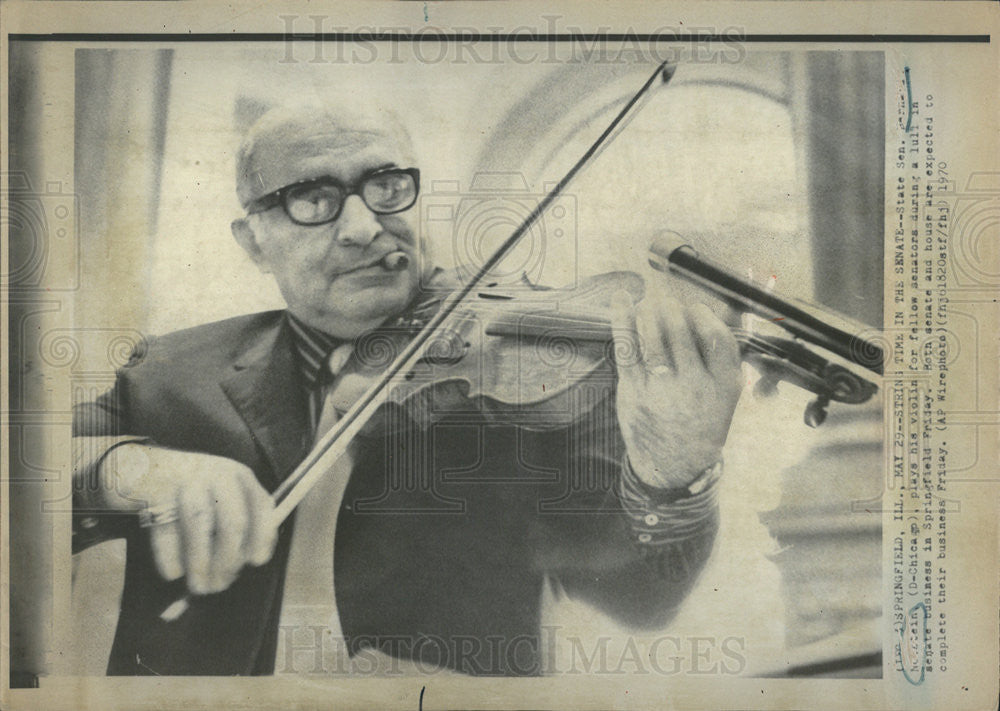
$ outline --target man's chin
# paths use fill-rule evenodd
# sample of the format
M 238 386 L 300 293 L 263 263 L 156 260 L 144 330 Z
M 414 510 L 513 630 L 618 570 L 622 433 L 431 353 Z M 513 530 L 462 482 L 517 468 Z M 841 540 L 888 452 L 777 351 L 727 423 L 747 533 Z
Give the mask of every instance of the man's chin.
M 379 327 L 404 312 L 413 298 L 414 290 L 412 279 L 403 274 L 389 274 L 389 278 L 379 275 L 357 275 L 350 280 L 351 288 L 348 296 L 330 296 L 330 308 L 302 320 L 319 329 L 339 338 L 352 338 Z

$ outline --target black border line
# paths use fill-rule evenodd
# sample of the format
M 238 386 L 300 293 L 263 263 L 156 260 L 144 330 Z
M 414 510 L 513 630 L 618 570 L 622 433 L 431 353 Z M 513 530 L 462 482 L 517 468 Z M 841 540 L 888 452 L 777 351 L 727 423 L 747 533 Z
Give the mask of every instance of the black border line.
M 30 42 L 47 41 L 56 42 L 272 42 L 305 41 L 341 42 L 358 41 L 437 42 L 545 42 L 552 43 L 575 42 L 728 42 L 849 43 L 991 43 L 991 34 L 813 34 L 665 33 L 644 34 L 636 33 L 497 33 L 443 32 L 431 29 L 417 32 L 395 32 L 387 31 L 320 33 L 52 33 L 45 34 L 11 33 L 8 40 Z

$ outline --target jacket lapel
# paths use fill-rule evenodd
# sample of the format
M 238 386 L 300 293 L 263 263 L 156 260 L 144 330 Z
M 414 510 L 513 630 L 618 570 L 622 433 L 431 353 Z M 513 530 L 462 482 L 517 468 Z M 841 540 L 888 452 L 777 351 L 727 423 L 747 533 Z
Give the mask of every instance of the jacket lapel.
M 247 424 L 256 443 L 266 456 L 271 469 L 262 483 L 272 487 L 285 478 L 304 456 L 309 445 L 310 429 L 307 404 L 297 373 L 292 348 L 290 330 L 284 317 L 275 326 L 261 333 L 234 363 L 231 373 L 219 382 L 233 406 Z

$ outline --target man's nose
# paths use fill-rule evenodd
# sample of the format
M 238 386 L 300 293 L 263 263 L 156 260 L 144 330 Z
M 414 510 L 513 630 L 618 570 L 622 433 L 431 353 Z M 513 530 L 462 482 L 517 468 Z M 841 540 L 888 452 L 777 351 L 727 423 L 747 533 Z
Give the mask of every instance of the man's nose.
M 336 224 L 336 240 L 342 244 L 365 246 L 375 239 L 381 229 L 381 225 L 377 220 L 375 214 L 367 207 L 358 195 L 350 195 L 346 200 Z

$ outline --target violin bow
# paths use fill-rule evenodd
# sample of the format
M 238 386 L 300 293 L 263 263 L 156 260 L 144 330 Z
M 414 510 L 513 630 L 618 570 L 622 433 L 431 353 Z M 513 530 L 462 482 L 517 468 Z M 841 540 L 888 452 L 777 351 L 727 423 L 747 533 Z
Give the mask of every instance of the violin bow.
M 677 67 L 668 62 L 662 62 L 598 137 L 568 171 L 542 199 L 522 222 L 489 257 L 466 283 L 443 301 L 441 308 L 401 351 L 378 379 L 314 445 L 309 453 L 271 495 L 275 506 L 272 516 L 275 525 L 280 525 L 345 453 L 349 444 L 386 401 L 388 386 L 396 379 L 412 371 L 424 355 L 424 349 L 443 328 L 448 320 L 490 272 L 513 251 L 523 237 L 585 166 L 597 157 L 623 130 L 650 98 L 653 89 L 668 84 Z M 165 621 L 171 621 L 181 616 L 189 605 L 185 596 L 171 604 L 159 616 Z

